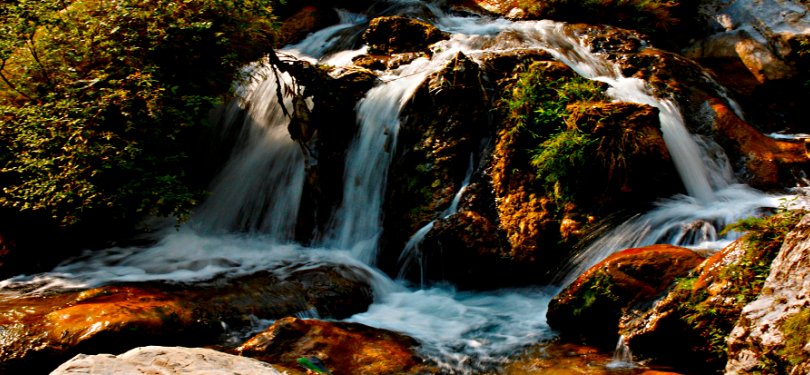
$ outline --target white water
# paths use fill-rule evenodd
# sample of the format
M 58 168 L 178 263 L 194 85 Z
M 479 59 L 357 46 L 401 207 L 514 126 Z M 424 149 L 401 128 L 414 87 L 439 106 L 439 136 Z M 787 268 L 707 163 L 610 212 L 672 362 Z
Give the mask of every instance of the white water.
M 562 34 L 559 24 L 548 21 L 518 22 L 437 15 L 437 25 L 453 33 L 451 40 L 436 44 L 433 59 L 419 59 L 394 71 L 382 73 L 386 83 L 371 90 L 357 108 L 361 128 L 347 159 L 344 201 L 320 247 L 305 249 L 291 242 L 303 183 L 303 157 L 300 149 L 286 134 L 286 121 L 276 103 L 274 79 L 256 80 L 242 90 L 248 115 L 238 149 L 213 188 L 211 198 L 199 209 L 191 226 L 166 232 L 157 244 L 148 248 L 114 248 L 75 259 L 46 274 L 13 278 L 0 283 L 1 288 L 36 292 L 55 287 L 87 287 L 115 281 L 138 281 L 155 280 L 194 281 L 243 274 L 265 269 L 281 272 L 328 263 L 348 264 L 371 272 L 376 301 L 367 312 L 354 316 L 350 320 L 403 332 L 420 340 L 425 351 L 449 372 L 464 372 L 491 364 L 529 344 L 549 339 L 553 336 L 545 322 L 546 307 L 555 290 L 529 288 L 482 293 L 459 293 L 448 287 L 414 291 L 399 285 L 368 266 L 374 258 L 380 231 L 382 199 L 391 152 L 395 149 L 400 109 L 427 75 L 436 70 L 459 50 L 474 58 L 483 51 L 533 48 L 550 50 L 585 77 L 607 81 L 616 100 L 631 100 L 659 107 L 667 142 L 689 193 L 661 203 L 658 209 L 629 221 L 600 240 L 605 242 L 580 254 L 573 276 L 618 249 L 656 242 L 694 244 L 724 241 L 715 234 L 725 223 L 750 214 L 760 207 L 776 205 L 775 199 L 728 181 L 722 163 L 707 168 L 705 148 L 686 132 L 675 104 L 651 98 L 642 81 L 622 78 L 612 66 L 584 50 L 576 41 Z M 330 51 L 337 43 L 336 35 L 363 19 L 352 18 L 313 36 L 283 52 L 316 61 L 345 64 L 360 51 Z M 246 235 L 227 234 L 234 229 L 250 232 Z

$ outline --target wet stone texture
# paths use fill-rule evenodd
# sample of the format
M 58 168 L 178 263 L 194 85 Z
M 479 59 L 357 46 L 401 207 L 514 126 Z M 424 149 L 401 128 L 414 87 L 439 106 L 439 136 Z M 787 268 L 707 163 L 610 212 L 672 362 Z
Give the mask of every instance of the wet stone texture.
M 366 309 L 372 300 L 368 277 L 363 271 L 343 266 L 322 266 L 295 271 L 282 278 L 268 271 L 232 279 L 219 279 L 204 284 L 188 285 L 152 283 L 102 286 L 94 289 L 33 296 L 3 295 L 0 301 L 0 372 L 13 372 L 22 370 L 49 371 L 75 354 L 118 353 L 142 345 L 197 345 L 214 344 L 220 339 L 224 324 L 234 330 L 250 325 L 255 318 L 272 319 L 306 311 L 315 312 L 322 317 L 343 318 Z

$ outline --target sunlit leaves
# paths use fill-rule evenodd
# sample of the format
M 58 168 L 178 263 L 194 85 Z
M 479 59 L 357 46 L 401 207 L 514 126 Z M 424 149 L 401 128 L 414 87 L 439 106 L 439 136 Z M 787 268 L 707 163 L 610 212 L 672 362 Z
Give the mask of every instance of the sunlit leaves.
M 0 122 L 0 205 L 21 210 L 44 211 L 65 225 L 80 222 L 91 212 L 131 219 L 143 214 L 185 215 L 200 195 L 187 181 L 188 154 L 212 107 L 221 102 L 241 66 L 260 57 L 272 48 L 274 22 L 269 0 L 196 0 L 36 1 L 20 0 L 0 3 Z

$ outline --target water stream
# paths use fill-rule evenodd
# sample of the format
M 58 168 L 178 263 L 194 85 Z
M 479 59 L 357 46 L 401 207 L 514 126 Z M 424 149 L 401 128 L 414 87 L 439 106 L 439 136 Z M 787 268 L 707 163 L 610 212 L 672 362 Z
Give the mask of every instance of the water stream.
M 549 21 L 514 21 L 445 15 L 433 7 L 436 25 L 452 34 L 452 39 L 435 44 L 432 58 L 420 58 L 395 70 L 381 72 L 381 84 L 371 89 L 356 107 L 360 129 L 347 155 L 343 200 L 323 238 L 316 245 L 305 248 L 292 241 L 303 186 L 304 160 L 299 147 L 286 134 L 287 119 L 277 106 L 274 74 L 259 66 L 254 80 L 240 90 L 243 98 L 227 112 L 234 122 L 240 109 L 248 115 L 240 125 L 242 133 L 233 156 L 212 187 L 211 197 L 199 208 L 191 223 L 176 231 L 173 227 L 159 234 L 160 240 L 150 248 L 113 248 L 74 259 L 45 274 L 13 278 L 0 283 L 0 288 L 22 288 L 34 291 L 57 287 L 85 287 L 116 281 L 174 280 L 179 281 L 205 280 L 217 276 L 249 273 L 261 269 L 275 269 L 291 259 L 302 266 L 324 263 L 342 263 L 367 269 L 374 277 L 375 302 L 369 310 L 348 320 L 407 333 L 421 342 L 425 353 L 450 372 L 469 372 L 492 365 L 526 345 L 551 339 L 554 335 L 545 323 L 546 306 L 559 287 L 528 288 L 483 292 L 456 292 L 451 286 L 411 290 L 372 268 L 381 228 L 383 200 L 388 168 L 397 140 L 400 111 L 427 76 L 439 69 L 460 50 L 475 60 L 483 52 L 531 48 L 549 51 L 584 77 L 609 83 L 612 98 L 657 106 L 666 142 L 689 194 L 660 202 L 657 208 L 620 225 L 578 254 L 562 279 L 563 284 L 609 254 L 620 249 L 661 242 L 692 246 L 716 247 L 729 240 L 716 234 L 726 223 L 755 213 L 762 207 L 776 207 L 778 200 L 730 180 L 726 162 L 707 163 L 707 146 L 687 132 L 676 104 L 654 98 L 641 80 L 623 78 L 614 67 L 563 32 L 560 24 Z M 280 52 L 301 58 L 340 66 L 365 50 L 341 50 L 340 33 L 366 21 L 366 17 L 344 13 L 342 22 Z M 432 223 L 413 235 L 401 259 L 412 259 L 418 251 L 418 241 L 431 230 Z M 446 215 L 455 213 L 472 170 L 466 180 Z M 520 38 L 497 38 L 504 33 L 517 34 Z M 290 76 L 281 78 L 290 85 Z

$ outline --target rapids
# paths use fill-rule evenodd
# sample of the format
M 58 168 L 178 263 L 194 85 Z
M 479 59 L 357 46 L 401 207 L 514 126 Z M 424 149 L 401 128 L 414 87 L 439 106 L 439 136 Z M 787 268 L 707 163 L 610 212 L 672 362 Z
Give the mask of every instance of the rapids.
M 260 63 L 253 67 L 254 79 L 239 90 L 242 98 L 225 111 L 228 122 L 243 129 L 230 161 L 212 186 L 210 198 L 197 210 L 190 223 L 177 230 L 171 227 L 159 233 L 156 245 L 146 248 L 116 248 L 93 252 L 61 264 L 49 273 L 16 277 L 0 283 L 2 289 L 38 293 L 53 288 L 81 288 L 117 281 L 167 280 L 189 282 L 268 269 L 279 273 L 292 271 L 284 265 L 311 266 L 326 262 L 347 264 L 367 269 L 374 279 L 375 303 L 366 311 L 348 320 L 403 332 L 421 341 L 424 353 L 449 372 L 471 372 L 494 365 L 529 344 L 547 341 L 554 337 L 545 320 L 546 307 L 561 285 L 482 292 L 457 292 L 451 285 L 414 290 L 374 269 L 373 263 L 378 245 L 387 172 L 397 140 L 399 112 L 425 78 L 461 51 L 475 60 L 482 52 L 530 48 L 549 51 L 584 77 L 608 83 L 613 99 L 653 105 L 660 109 L 660 118 L 666 141 L 689 195 L 672 197 L 649 212 L 607 229 L 571 261 L 571 266 L 560 277 L 563 286 L 589 267 L 619 249 L 661 242 L 716 249 L 734 238 L 717 234 L 728 223 L 757 213 L 762 207 L 777 207 L 779 197 L 769 196 L 733 181 L 726 161 L 706 163 L 711 146 L 687 132 L 676 104 L 653 97 L 642 80 L 624 78 L 602 57 L 590 53 L 579 41 L 562 32 L 562 25 L 551 21 L 516 21 L 444 14 L 432 5 L 436 25 L 453 36 L 434 45 L 433 57 L 418 59 L 395 70 L 380 72 L 382 83 L 371 89 L 356 107 L 360 129 L 347 156 L 343 202 L 320 240 L 306 248 L 292 241 L 304 179 L 304 161 L 300 147 L 285 133 L 288 121 L 277 106 L 275 75 Z M 280 52 L 286 55 L 333 65 L 348 65 L 352 57 L 365 51 L 344 48 L 355 43 L 340 39 L 357 35 L 342 32 L 372 17 L 342 12 L 342 23 L 311 34 L 307 39 Z M 418 257 L 418 240 L 432 228 L 430 224 L 415 234 L 400 258 L 407 263 Z M 239 110 L 248 111 L 243 124 L 234 124 Z M 519 38 L 496 38 L 503 33 L 516 34 Z M 404 8 L 420 1 L 397 1 Z M 290 85 L 294 79 L 285 75 L 281 79 Z

